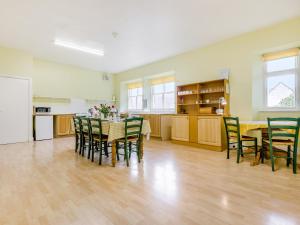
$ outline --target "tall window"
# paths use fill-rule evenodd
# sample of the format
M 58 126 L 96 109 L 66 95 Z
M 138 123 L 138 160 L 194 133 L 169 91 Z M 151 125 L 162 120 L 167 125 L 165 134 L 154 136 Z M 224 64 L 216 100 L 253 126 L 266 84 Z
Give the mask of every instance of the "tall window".
M 299 78 L 299 49 L 297 48 L 276 53 L 272 53 L 264 55 L 263 58 L 265 62 L 265 81 L 266 103 L 267 108 L 296 108 L 299 96 L 298 97 L 297 93 Z
M 138 111 L 143 109 L 143 90 L 142 83 L 133 83 L 128 85 L 128 110 L 134 111 Z
M 154 111 L 174 111 L 175 109 L 175 82 L 174 77 L 165 77 L 163 78 L 151 80 L 151 110 Z

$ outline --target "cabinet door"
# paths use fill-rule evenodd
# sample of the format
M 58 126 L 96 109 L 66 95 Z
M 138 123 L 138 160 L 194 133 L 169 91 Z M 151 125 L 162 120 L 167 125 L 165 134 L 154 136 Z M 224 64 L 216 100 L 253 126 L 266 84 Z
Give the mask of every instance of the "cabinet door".
M 207 117 L 198 117 L 198 143 L 201 144 L 211 145 L 216 146 L 220 146 L 222 145 L 221 136 L 221 117 L 217 117 L 209 116 Z
M 160 130 L 161 126 L 160 115 L 150 115 L 150 122 L 151 132 L 151 136 L 158 137 L 162 136 L 161 135 L 161 128 Z
M 70 133 L 71 125 L 69 116 L 61 115 L 56 117 L 56 135 L 60 136 L 65 135 L 69 135 Z
M 189 116 L 173 116 L 172 119 L 172 139 L 175 140 L 185 141 L 189 141 Z
M 197 143 L 198 141 L 198 126 L 197 121 L 198 117 L 196 116 L 189 116 L 189 141 L 193 143 Z
M 73 119 L 73 115 L 70 115 L 69 117 L 68 115 L 70 123 L 70 127 L 69 134 L 75 134 L 75 129 Z
M 160 132 L 161 136 L 161 140 L 163 141 L 172 139 L 171 138 L 171 134 L 172 120 L 172 116 L 170 115 L 161 115 L 161 120 L 160 118 L 161 126 L 161 130 Z

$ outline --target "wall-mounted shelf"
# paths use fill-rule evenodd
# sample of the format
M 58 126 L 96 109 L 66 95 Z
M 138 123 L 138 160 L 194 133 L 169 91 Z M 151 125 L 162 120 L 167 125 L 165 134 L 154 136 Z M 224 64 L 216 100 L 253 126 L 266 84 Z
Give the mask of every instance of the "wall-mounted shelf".
M 39 96 L 33 96 L 33 102 L 40 102 L 55 103 L 70 103 L 71 99 L 69 98 L 63 98 L 55 97 Z

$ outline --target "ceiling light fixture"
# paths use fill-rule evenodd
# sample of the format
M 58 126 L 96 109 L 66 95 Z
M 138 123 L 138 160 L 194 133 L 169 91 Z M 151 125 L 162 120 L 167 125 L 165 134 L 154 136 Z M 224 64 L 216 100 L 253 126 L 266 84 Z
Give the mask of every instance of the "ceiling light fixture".
M 101 56 L 104 56 L 104 52 L 103 50 L 95 49 L 83 46 L 78 45 L 74 43 L 66 41 L 55 39 L 54 43 L 55 45 L 68 48 L 80 51 L 87 53 L 93 54 Z

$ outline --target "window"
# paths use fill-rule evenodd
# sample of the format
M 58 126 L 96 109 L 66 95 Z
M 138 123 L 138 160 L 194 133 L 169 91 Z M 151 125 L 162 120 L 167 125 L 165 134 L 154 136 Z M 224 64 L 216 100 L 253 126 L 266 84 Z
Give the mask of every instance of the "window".
M 156 79 L 151 81 L 151 110 L 154 111 L 174 111 L 175 109 L 175 84 L 174 77 L 166 77 L 164 78 Z
M 299 96 L 297 94 L 298 84 L 299 80 L 298 76 L 299 72 L 299 49 L 293 49 L 277 53 L 273 53 L 264 55 L 265 67 L 265 76 L 266 106 L 269 108 L 284 108 L 289 109 L 296 108 L 298 104 L 298 100 Z
M 135 83 L 133 84 L 129 84 L 128 87 L 128 110 L 135 111 L 142 110 L 143 108 L 143 88 L 141 83 Z

